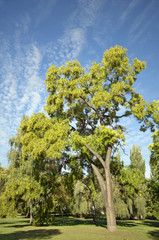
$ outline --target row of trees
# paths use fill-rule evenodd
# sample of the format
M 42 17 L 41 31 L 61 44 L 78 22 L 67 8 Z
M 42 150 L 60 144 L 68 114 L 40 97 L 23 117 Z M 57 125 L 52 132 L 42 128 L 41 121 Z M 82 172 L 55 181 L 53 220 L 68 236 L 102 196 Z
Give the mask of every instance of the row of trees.
M 2 217 L 8 215 L 15 217 L 18 212 L 30 216 L 30 223 L 34 223 L 35 225 L 52 224 L 54 219 L 54 213 L 60 213 L 63 218 L 64 213 L 82 216 L 89 214 L 93 216 L 94 223 L 96 223 L 96 214 L 104 213 L 105 207 L 101 192 L 96 178 L 92 171 L 84 173 L 80 165 L 77 166 L 72 163 L 75 159 L 74 158 L 70 160 L 66 154 L 65 157 L 65 164 L 67 161 L 67 168 L 69 165 L 69 169 L 61 171 L 63 163 L 61 160 L 61 164 L 57 165 L 53 159 L 50 163 L 42 162 L 39 164 L 32 159 L 23 162 L 21 158 L 22 155 L 21 148 L 19 148 L 19 133 L 16 138 L 10 139 L 11 150 L 8 155 L 10 161 L 10 165 L 8 169 L 0 168 L 0 185 L 1 189 L 0 196 L 0 216 Z M 111 171 L 113 187 L 114 204 L 116 217 L 119 219 L 124 218 L 145 218 L 146 216 L 159 218 L 158 213 L 158 182 L 156 178 L 157 176 L 154 172 L 155 165 L 151 163 L 152 175 L 151 180 L 145 179 L 145 162 L 142 157 L 140 147 L 133 145 L 133 147 L 130 151 L 130 166 L 124 166 L 124 163 L 121 159 L 119 150 L 111 159 Z
M 135 59 L 130 65 L 126 50 L 117 46 L 106 51 L 101 63 L 93 63 L 89 72 L 85 72 L 78 61 L 67 62 L 66 66 L 57 67 L 52 64 L 47 73 L 46 84 L 49 95 L 46 101 L 46 109 L 48 116 L 42 113 L 37 114 L 33 114 L 30 118 L 24 117 L 20 125 L 17 135 L 10 140 L 11 150 L 9 154 L 10 163 L 10 168 L 13 176 L 8 179 L 5 189 L 6 194 L 2 194 L 1 199 L 10 195 L 9 190 L 14 195 L 8 201 L 8 205 L 12 210 L 16 208 L 14 198 L 21 196 L 29 205 L 31 217 L 36 211 L 37 222 L 45 218 L 46 223 L 51 218 L 52 198 L 53 192 L 59 191 L 59 185 L 62 188 L 61 193 L 70 192 L 74 185 L 77 176 L 80 181 L 84 171 L 90 177 L 91 185 L 90 191 L 93 195 L 96 189 L 100 189 L 106 211 L 107 221 L 107 227 L 109 231 L 116 231 L 116 223 L 115 208 L 122 209 L 114 206 L 115 201 L 117 206 L 120 198 L 120 206 L 123 204 L 123 210 L 127 206 L 125 216 L 132 215 L 134 205 L 136 210 L 141 202 L 139 184 L 143 182 L 144 176 L 144 164 L 141 160 L 140 164 L 134 161 L 131 167 L 125 168 L 120 161 L 111 160 L 113 153 L 125 142 L 125 127 L 121 124 L 121 120 L 130 116 L 134 116 L 139 123 L 142 123 L 140 130 L 145 131 L 148 127 L 153 131 L 158 127 L 159 121 L 159 102 L 154 101 L 148 104 L 141 95 L 135 92 L 133 85 L 137 78 L 137 76 L 145 67 L 145 63 Z M 152 154 L 151 159 L 151 164 L 155 166 L 159 155 Z M 64 167 L 69 170 L 68 176 L 60 176 L 61 171 Z M 12 185 L 8 185 L 14 180 L 17 184 L 17 188 L 11 189 Z M 129 156 L 133 158 L 135 154 L 133 149 Z M 113 194 L 112 185 L 113 183 L 115 193 L 113 202 Z M 156 152 L 154 145 L 149 147 Z M 98 181 L 98 188 L 95 188 L 95 182 Z M 153 167 L 155 175 L 157 171 L 155 167 Z M 57 198 L 56 202 L 60 203 L 60 198 Z

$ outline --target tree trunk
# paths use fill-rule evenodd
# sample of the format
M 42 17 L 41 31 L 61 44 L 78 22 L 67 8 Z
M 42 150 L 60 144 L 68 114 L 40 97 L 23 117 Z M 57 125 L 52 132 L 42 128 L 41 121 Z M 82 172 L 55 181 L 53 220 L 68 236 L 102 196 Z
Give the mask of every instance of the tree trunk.
M 104 201 L 106 210 L 107 223 L 107 227 L 108 231 L 113 232 L 117 231 L 116 222 L 115 212 L 114 207 L 113 198 L 113 194 L 111 178 L 110 167 L 110 161 L 112 148 L 113 147 L 109 146 L 107 152 L 105 162 L 105 166 L 104 166 L 106 182 L 104 180 L 97 167 L 93 164 L 91 164 L 92 167 L 96 175 L 100 186 Z
M 94 201 L 92 199 L 92 204 L 93 204 L 92 208 L 93 212 L 92 210 L 93 216 L 93 224 L 97 225 L 96 224 L 96 209 Z
M 102 165 L 104 169 L 105 173 L 105 179 L 104 179 L 99 170 L 97 166 L 92 162 L 91 161 L 91 165 L 95 173 L 99 183 L 103 197 L 106 209 L 107 223 L 107 227 L 108 231 L 113 232 L 117 231 L 116 222 L 115 212 L 113 200 L 113 194 L 111 178 L 110 167 L 110 163 L 112 148 L 112 146 L 108 146 L 105 161 L 103 159 L 100 155 L 87 144 L 86 145 L 87 149 L 88 149 L 95 155 Z M 106 184 L 105 182 L 106 179 Z
M 115 212 L 113 200 L 113 194 L 111 178 L 110 167 L 110 161 L 112 148 L 110 145 L 107 150 L 107 152 L 105 162 L 105 167 L 106 185 L 106 209 L 107 223 L 107 227 L 108 231 L 113 232 L 117 231 L 116 222 Z
M 62 218 L 62 222 L 64 223 L 64 217 L 62 208 L 60 206 L 60 210 Z
M 30 201 L 30 223 L 32 226 L 33 222 L 33 204 L 31 199 Z

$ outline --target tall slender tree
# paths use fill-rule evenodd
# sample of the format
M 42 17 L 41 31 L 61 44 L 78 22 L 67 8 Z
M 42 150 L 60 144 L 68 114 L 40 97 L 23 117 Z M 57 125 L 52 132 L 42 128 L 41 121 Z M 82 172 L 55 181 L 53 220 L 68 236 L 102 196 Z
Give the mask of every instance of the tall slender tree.
M 133 146 L 131 150 L 130 151 L 130 157 L 131 167 L 136 169 L 141 172 L 144 177 L 145 175 L 145 161 L 142 156 L 141 151 L 141 147 L 139 146 L 137 146 L 133 144 Z

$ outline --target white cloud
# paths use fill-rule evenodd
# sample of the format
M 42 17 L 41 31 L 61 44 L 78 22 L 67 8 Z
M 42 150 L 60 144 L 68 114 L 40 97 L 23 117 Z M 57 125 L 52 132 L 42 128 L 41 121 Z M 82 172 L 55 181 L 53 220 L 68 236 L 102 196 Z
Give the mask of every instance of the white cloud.
M 64 33 L 62 37 L 58 39 L 55 43 L 49 43 L 45 49 L 43 51 L 45 52 L 45 56 L 56 65 L 61 65 L 66 63 L 66 61 L 76 59 L 78 58 L 81 52 L 82 51 L 86 41 L 85 32 L 82 28 L 70 28 L 72 29 L 67 29 Z
M 92 27 L 98 15 L 100 9 L 101 9 L 102 5 L 106 3 L 106 1 L 102 0 L 97 1 L 95 0 L 79 0 L 77 10 L 73 12 L 71 16 L 69 17 L 67 22 L 66 25 L 67 26 L 64 33 L 57 41 L 52 42 L 48 43 L 48 44 L 43 50 L 47 56 L 48 59 L 53 62 L 53 64 L 57 65 L 61 65 L 65 63 L 66 61 L 70 60 L 77 59 L 85 46 L 87 43 L 87 32 L 90 27 Z
M 80 25 L 84 28 L 86 28 L 92 25 L 96 17 L 98 10 L 103 6 L 101 5 L 106 4 L 106 1 L 101 0 L 95 1 L 97 0 L 80 0 L 78 1 L 80 9 L 78 13 L 79 14 L 79 18 L 78 18 L 80 22 Z
M 20 123 L 21 118 L 23 114 L 28 114 L 29 116 L 34 112 L 38 112 L 44 105 L 44 101 L 41 96 L 45 93 L 45 86 L 44 79 L 41 78 L 40 74 L 43 57 L 40 52 L 39 47 L 34 43 L 28 43 L 24 48 L 21 43 L 24 31 L 27 31 L 27 23 L 26 18 L 22 21 L 26 23 L 25 30 L 22 30 L 22 26 L 18 25 L 19 29 L 15 30 L 15 35 L 12 37 L 16 40 L 14 41 L 8 39 L 5 43 L 5 36 L 1 33 L 0 58 L 0 80 L 1 78 L 0 87 L 0 95 L 1 99 L 0 104 L 0 116 L 2 116 L 0 119 L 0 132 L 1 136 L 0 141 L 0 146 L 1 156 L 0 160 L 5 167 L 7 163 L 6 158 L 6 154 L 8 150 L 8 141 L 10 137 L 15 134 L 18 127 Z
M 30 99 L 30 103 L 28 107 L 28 109 L 25 114 L 28 116 L 30 116 L 35 112 L 37 111 L 35 110 L 39 109 L 39 106 L 41 101 L 41 97 L 39 93 L 37 92 L 32 92 L 31 96 L 32 95 Z

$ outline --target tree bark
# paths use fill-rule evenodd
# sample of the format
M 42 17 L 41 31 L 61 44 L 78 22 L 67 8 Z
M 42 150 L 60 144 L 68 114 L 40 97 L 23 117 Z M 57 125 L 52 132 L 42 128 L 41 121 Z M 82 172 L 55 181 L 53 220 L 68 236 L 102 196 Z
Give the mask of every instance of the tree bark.
M 33 204 L 31 199 L 30 201 L 30 223 L 32 226 L 33 222 Z
M 110 167 L 110 163 L 112 147 L 110 146 L 108 146 L 105 162 L 105 167 L 106 185 L 106 209 L 107 223 L 107 227 L 108 231 L 113 232 L 117 231 L 116 222 L 115 212 L 113 200 L 113 194 L 111 178 Z
M 114 205 L 113 200 L 113 194 L 111 178 L 110 167 L 110 163 L 112 148 L 113 147 L 109 146 L 108 147 L 104 164 L 105 175 L 106 183 L 104 180 L 97 167 L 92 163 L 91 165 L 95 173 L 99 183 L 103 197 L 105 205 L 106 210 L 107 222 L 107 227 L 108 231 L 113 232 L 117 231 L 116 221 Z
M 60 210 L 62 218 L 62 222 L 64 223 L 64 217 L 62 208 L 60 206 Z
M 103 179 L 103 178 L 98 169 L 95 165 L 91 164 L 92 167 L 95 173 L 100 186 L 104 201 L 105 205 L 106 208 L 106 202 L 107 204 L 106 199 L 106 185 L 104 180 Z

